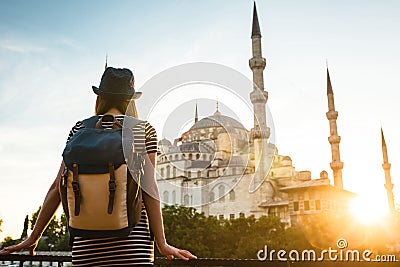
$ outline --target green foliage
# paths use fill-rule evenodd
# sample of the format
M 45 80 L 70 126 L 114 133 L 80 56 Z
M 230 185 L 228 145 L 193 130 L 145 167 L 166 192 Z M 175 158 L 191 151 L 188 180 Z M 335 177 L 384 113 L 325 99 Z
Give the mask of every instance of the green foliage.
M 241 218 L 230 220 L 219 220 L 214 217 L 205 217 L 204 214 L 197 213 L 194 208 L 181 207 L 175 206 L 164 206 L 163 212 L 165 231 L 168 242 L 178 247 L 182 247 L 192 252 L 200 257 L 227 258 L 256 258 L 258 251 L 266 245 L 271 249 L 296 249 L 300 250 L 312 248 L 302 232 L 297 228 L 293 227 L 286 229 L 277 217 L 262 217 L 256 220 L 253 216 L 246 218 Z
M 49 251 L 51 246 L 51 251 L 67 251 L 71 249 L 69 245 L 69 234 L 67 230 L 67 220 L 64 212 L 59 219 L 54 216 L 48 226 L 45 230 L 41 238 L 38 243 L 36 250 L 39 251 Z M 32 213 L 32 218 L 30 221 L 28 215 L 25 217 L 24 224 L 24 228 L 21 235 L 21 239 L 13 239 L 10 237 L 6 237 L 3 242 L 2 247 L 4 247 L 16 244 L 20 242 L 27 237 L 27 233 L 29 226 L 29 222 L 31 225 L 30 229 L 32 230 L 40 212 L 41 207 L 39 207 L 36 212 Z M 1 219 L 0 221 L 0 227 L 1 225 Z
M 192 237 L 194 232 L 198 237 L 203 230 L 202 222 L 206 219 L 205 218 L 204 214 L 200 214 L 196 212 L 194 208 L 171 206 L 166 206 L 163 210 L 163 214 L 165 231 L 167 240 L 175 240 L 174 244 L 179 247 L 185 247 L 193 250 L 191 251 L 205 250 L 201 243 L 199 243 L 197 239 Z M 191 229 L 191 231 L 187 230 Z
M 54 245 L 53 250 L 65 250 L 66 248 L 65 244 L 59 240 L 64 240 L 68 237 L 64 237 L 67 233 L 67 222 L 65 214 L 62 214 L 60 219 L 57 219 L 56 216 L 53 217 L 46 229 L 43 233 L 43 238 L 39 242 L 37 249 L 38 251 L 43 250 L 50 250 L 48 244 Z M 40 212 L 41 207 L 39 207 L 37 211 L 32 214 L 32 219 L 30 220 L 31 226 L 31 230 L 35 224 Z M 60 248 L 56 245 L 60 244 Z M 42 246 L 41 241 L 43 244 Z

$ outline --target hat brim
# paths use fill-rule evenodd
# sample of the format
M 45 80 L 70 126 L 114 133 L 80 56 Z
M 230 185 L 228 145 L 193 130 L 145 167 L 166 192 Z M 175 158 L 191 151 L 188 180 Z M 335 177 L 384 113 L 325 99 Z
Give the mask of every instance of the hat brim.
M 131 99 L 135 100 L 140 98 L 142 94 L 142 92 L 137 92 L 135 91 L 132 96 L 132 94 L 127 95 L 127 94 L 114 93 L 106 92 L 102 91 L 102 90 L 95 86 L 92 86 L 93 91 L 95 94 L 109 98 L 117 99 L 122 100 L 131 100 Z

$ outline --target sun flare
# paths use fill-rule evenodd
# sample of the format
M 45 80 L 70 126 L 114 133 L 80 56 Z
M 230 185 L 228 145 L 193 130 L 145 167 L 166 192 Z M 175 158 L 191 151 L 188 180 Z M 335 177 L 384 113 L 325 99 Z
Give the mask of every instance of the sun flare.
M 377 222 L 381 219 L 388 214 L 388 210 L 387 203 L 376 198 L 363 196 L 358 196 L 351 202 L 350 207 L 350 211 L 354 218 L 362 222 L 363 223 L 368 224 Z

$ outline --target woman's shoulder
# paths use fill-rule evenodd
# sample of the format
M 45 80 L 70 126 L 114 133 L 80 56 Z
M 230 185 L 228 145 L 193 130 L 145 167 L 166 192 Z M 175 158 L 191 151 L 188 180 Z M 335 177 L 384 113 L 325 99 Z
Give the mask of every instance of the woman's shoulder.
M 144 129 L 146 133 L 153 132 L 155 132 L 155 128 L 153 126 L 149 121 L 135 118 L 131 116 L 120 114 L 122 115 L 115 115 L 115 118 L 122 123 L 128 118 L 134 120 L 134 128 L 139 128 Z M 103 115 L 97 115 L 99 116 L 94 116 L 80 120 L 76 122 L 72 129 L 72 131 L 76 132 L 80 129 L 85 128 L 85 122 L 87 122 L 91 120 L 98 120 Z
M 117 119 L 121 119 L 125 121 L 128 118 L 134 120 L 135 124 L 135 126 L 144 127 L 146 130 L 152 128 L 150 129 L 154 129 L 154 128 L 151 123 L 146 120 L 144 120 L 132 117 L 133 116 L 121 115 L 117 115 L 116 117 Z

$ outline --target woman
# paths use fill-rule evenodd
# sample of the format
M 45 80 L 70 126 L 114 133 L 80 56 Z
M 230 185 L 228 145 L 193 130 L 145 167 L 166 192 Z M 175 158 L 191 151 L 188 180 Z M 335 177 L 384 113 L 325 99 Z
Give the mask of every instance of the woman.
M 134 145 L 146 145 L 141 149 L 146 149 L 147 153 L 144 170 L 143 185 L 143 198 L 144 206 L 139 223 L 134 228 L 129 236 L 125 238 L 113 238 L 91 239 L 79 237 L 74 238 L 72 249 L 73 266 L 151 266 L 154 258 L 154 246 L 149 229 L 151 228 L 159 252 L 170 259 L 177 258 L 187 260 L 197 258 L 188 251 L 176 248 L 168 244 L 165 237 L 157 184 L 155 177 L 155 170 L 157 146 L 157 136 L 153 127 L 147 122 L 142 122 L 134 127 L 133 131 L 137 133 L 136 138 L 140 133 L 145 141 Z M 108 67 L 103 74 L 99 88 L 93 86 L 93 90 L 97 95 L 95 113 L 100 118 L 104 115 L 113 115 L 122 125 L 125 114 L 138 117 L 133 99 L 137 99 L 141 94 L 134 91 L 134 75 L 129 69 L 117 69 Z M 24 249 L 28 249 L 31 255 L 35 255 L 35 249 L 41 236 L 60 204 L 59 186 L 61 179 L 67 170 L 63 161 L 57 176 L 46 196 L 35 225 L 31 234 L 27 239 L 16 245 L 4 248 L 0 254 L 7 254 Z M 77 122 L 70 132 L 68 140 L 77 132 L 85 127 L 81 122 Z M 101 125 L 105 128 L 112 127 L 112 125 Z

